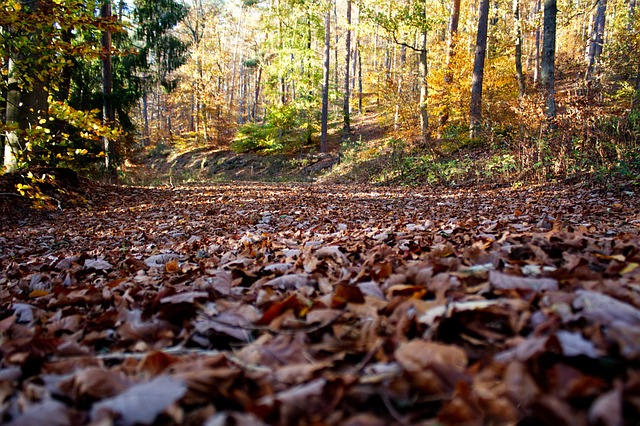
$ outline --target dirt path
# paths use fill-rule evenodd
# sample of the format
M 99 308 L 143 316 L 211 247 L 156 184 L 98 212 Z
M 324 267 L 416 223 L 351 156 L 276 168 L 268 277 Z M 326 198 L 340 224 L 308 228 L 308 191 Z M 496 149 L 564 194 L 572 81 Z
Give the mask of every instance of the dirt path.
M 238 424 L 324 424 L 363 425 L 456 423 L 499 424 L 525 419 L 536 424 L 632 424 L 640 415 L 640 337 L 640 201 L 631 191 L 609 194 L 585 185 L 457 192 L 300 184 L 222 184 L 171 188 L 95 187 L 91 205 L 32 217 L 0 230 L 0 330 L 4 397 L 3 420 L 32 425 L 41 421 L 82 424 L 113 418 L 123 424 L 224 424 L 232 419 Z

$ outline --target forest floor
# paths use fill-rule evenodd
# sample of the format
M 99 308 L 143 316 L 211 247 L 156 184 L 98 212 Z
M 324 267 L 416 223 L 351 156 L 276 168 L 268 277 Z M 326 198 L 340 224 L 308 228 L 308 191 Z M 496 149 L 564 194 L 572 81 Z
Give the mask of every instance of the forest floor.
M 16 425 L 51 424 L 363 425 L 512 424 L 633 425 L 640 416 L 640 197 L 629 187 L 606 188 L 588 183 L 463 190 L 307 183 L 229 183 L 143 187 L 101 186 L 80 180 L 47 211 L 16 211 L 0 225 L 0 421 Z

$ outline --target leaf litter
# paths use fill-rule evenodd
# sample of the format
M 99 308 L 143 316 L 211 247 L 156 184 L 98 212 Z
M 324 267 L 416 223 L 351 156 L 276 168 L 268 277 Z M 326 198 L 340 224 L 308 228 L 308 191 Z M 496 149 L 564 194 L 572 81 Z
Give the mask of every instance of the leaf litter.
M 88 205 L 5 223 L 0 231 L 0 357 L 0 421 L 12 424 L 47 424 L 323 425 L 540 424 L 631 425 L 640 417 L 640 203 L 626 191 L 616 195 L 583 184 L 477 191 L 447 191 L 316 185 L 221 184 L 172 188 L 96 187 Z

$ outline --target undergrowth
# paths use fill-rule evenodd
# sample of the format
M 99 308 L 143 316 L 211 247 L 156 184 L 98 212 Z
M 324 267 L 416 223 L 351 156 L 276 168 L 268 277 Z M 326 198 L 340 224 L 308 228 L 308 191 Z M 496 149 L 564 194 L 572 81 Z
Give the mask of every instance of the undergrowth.
M 638 183 L 640 179 L 640 110 L 618 115 L 599 108 L 576 108 L 560 118 L 549 128 L 542 128 L 539 123 L 545 122 L 532 114 L 536 106 L 523 104 L 520 113 L 523 119 L 520 129 L 489 129 L 478 139 L 464 139 L 464 128 L 450 131 L 447 138 L 434 141 L 436 147 L 429 149 L 392 137 L 370 143 L 360 139 L 344 142 L 340 148 L 342 161 L 327 176 L 328 180 L 365 182 L 384 184 L 419 185 L 424 184 L 450 186 L 492 184 L 520 185 L 570 179 L 606 181 L 615 177 Z

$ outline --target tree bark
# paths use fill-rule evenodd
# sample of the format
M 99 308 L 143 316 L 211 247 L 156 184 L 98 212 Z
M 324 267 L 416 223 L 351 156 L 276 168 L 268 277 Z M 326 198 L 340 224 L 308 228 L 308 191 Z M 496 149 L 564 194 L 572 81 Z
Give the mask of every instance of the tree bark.
M 444 76 L 444 90 L 448 92 L 448 88 L 453 82 L 453 74 L 451 70 L 452 63 L 456 47 L 460 13 L 461 1 L 459 0 L 453 0 L 448 27 L 447 40 L 447 47 L 445 67 L 446 69 Z M 440 116 L 438 126 L 441 131 L 449 120 L 449 102 L 447 101 Z
M 46 119 L 48 112 L 48 97 L 47 82 L 42 80 L 38 77 L 45 74 L 38 70 L 31 69 L 29 65 L 21 67 L 16 66 L 22 61 L 28 61 L 35 58 L 31 56 L 26 56 L 21 52 L 11 52 L 8 67 L 8 84 L 6 108 L 6 123 L 15 125 L 18 130 L 6 133 L 3 163 L 6 171 L 13 171 L 17 166 L 17 159 L 20 153 L 25 147 L 21 145 L 21 133 L 30 128 L 38 126 L 40 119 Z M 36 11 L 41 6 L 39 1 L 22 0 L 21 5 L 31 12 Z M 33 39 L 36 44 L 49 42 L 39 37 L 40 32 L 36 32 Z M 20 75 L 19 67 L 33 73 L 30 75 Z
M 552 128 L 556 116 L 555 91 L 555 56 L 557 4 L 556 0 L 545 0 L 544 5 L 544 16 L 543 39 L 541 74 L 541 81 L 545 105 L 545 114 Z
M 351 14 L 352 4 L 351 0 L 347 0 L 347 9 L 346 13 L 347 23 L 347 28 L 345 44 L 346 44 L 345 65 L 344 95 L 343 106 L 343 116 L 344 120 L 343 125 L 343 132 L 342 136 L 343 140 L 349 140 L 351 135 L 350 116 L 350 70 L 351 48 Z
M 604 38 L 605 20 L 607 0 L 599 0 L 595 18 L 594 20 L 594 24 L 589 46 L 587 62 L 588 62 L 587 69 L 585 75 L 585 80 L 590 80 L 592 77 L 596 61 L 601 54 L 603 49 Z
M 358 110 L 359 114 L 363 114 L 363 89 L 362 66 L 362 58 L 360 48 L 357 52 L 358 68 Z
M 470 111 L 470 138 L 476 138 L 482 122 L 482 93 L 483 87 L 484 67 L 486 52 L 488 28 L 489 0 L 481 0 L 479 10 L 478 26 L 476 42 L 475 55 L 472 81 Z
M 425 147 L 430 147 L 430 137 L 428 129 L 429 125 L 428 114 L 428 78 L 427 45 L 428 34 L 426 28 L 422 34 L 421 48 L 419 54 L 419 65 L 420 87 L 419 109 L 420 113 L 420 120 L 422 141 Z
M 513 9 L 515 32 L 515 59 L 516 77 L 518 85 L 518 98 L 521 99 L 525 94 L 526 90 L 522 62 L 522 46 L 523 42 L 522 29 L 522 25 L 520 15 L 520 0 L 513 0 Z
M 640 110 L 640 62 L 639 60 L 637 67 L 637 71 L 635 83 L 635 92 L 634 97 L 632 103 L 632 110 Z
M 450 70 L 451 63 L 455 54 L 455 49 L 457 41 L 457 36 L 459 23 L 461 0 L 453 0 L 448 28 L 447 41 L 447 45 L 446 64 L 447 70 L 445 73 L 444 80 L 446 84 L 450 84 L 453 80 L 453 76 Z
M 101 41 L 102 86 L 103 102 L 103 124 L 107 126 L 113 126 L 115 119 L 112 101 L 112 54 L 111 33 L 108 29 L 103 31 Z M 115 163 L 115 155 L 114 142 L 104 135 L 103 140 L 103 147 L 105 158 L 105 169 L 108 177 L 112 179 L 117 179 L 117 173 Z M 101 18 L 106 21 L 110 21 L 112 16 L 111 3 L 109 0 L 103 0 L 101 7 Z
M 541 64 L 540 57 L 541 59 L 541 42 L 542 36 L 540 30 L 539 24 L 537 19 L 535 19 L 536 23 L 535 38 L 535 52 L 534 69 L 533 82 L 536 83 L 539 81 Z M 541 0 L 536 0 L 534 11 L 534 15 L 539 15 L 541 8 Z
M 262 66 L 259 64 L 257 68 L 257 75 L 255 85 L 254 100 L 251 112 L 252 121 L 256 122 L 257 116 L 257 108 L 259 100 L 260 90 L 261 86 L 262 70 Z
M 329 97 L 330 62 L 331 50 L 331 34 L 330 30 L 331 16 L 331 9 L 326 10 L 325 23 L 324 57 L 323 70 L 322 106 L 321 121 L 321 133 L 320 152 L 327 152 L 328 115 Z
M 148 146 L 150 141 L 150 130 L 149 126 L 148 105 L 148 97 L 146 91 L 142 97 L 142 102 L 143 128 L 143 142 L 145 146 Z

